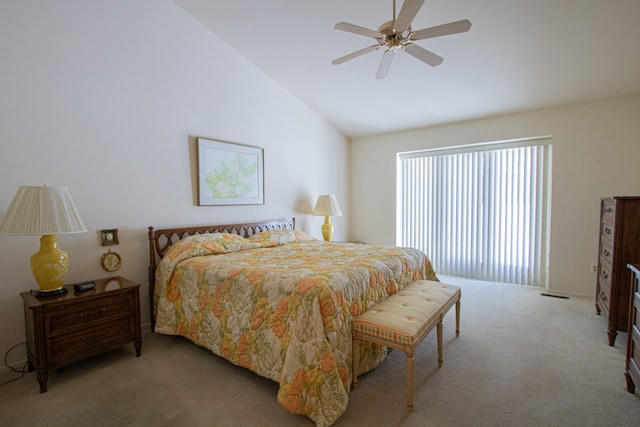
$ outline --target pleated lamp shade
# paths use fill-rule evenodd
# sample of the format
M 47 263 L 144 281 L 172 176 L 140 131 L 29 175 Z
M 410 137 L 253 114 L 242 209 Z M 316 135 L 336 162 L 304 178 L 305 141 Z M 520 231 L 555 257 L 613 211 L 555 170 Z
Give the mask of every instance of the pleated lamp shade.
M 342 213 L 335 196 L 333 195 L 320 195 L 318 198 L 314 209 L 312 215 L 317 216 L 341 216 Z
M 31 186 L 22 186 L 15 195 L 0 226 L 0 234 L 34 235 L 79 233 L 86 232 L 87 228 L 81 219 L 67 188 L 63 187 Z

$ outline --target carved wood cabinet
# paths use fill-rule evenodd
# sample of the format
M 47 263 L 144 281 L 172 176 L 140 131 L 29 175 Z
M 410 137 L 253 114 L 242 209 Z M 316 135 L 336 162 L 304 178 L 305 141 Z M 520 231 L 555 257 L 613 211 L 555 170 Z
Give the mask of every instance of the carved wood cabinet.
M 625 369 L 625 374 L 627 385 L 627 389 L 630 393 L 634 393 L 636 384 L 640 385 L 640 313 L 640 263 L 627 265 L 632 272 L 632 277 L 630 285 L 630 305 L 628 329 L 627 346 Z
M 140 356 L 142 343 L 139 298 L 139 285 L 121 277 L 113 277 L 105 279 L 95 280 L 96 288 L 83 292 L 74 292 L 73 285 L 67 285 L 68 292 L 64 295 L 41 298 L 36 298 L 35 293 L 25 292 L 20 294 L 23 300 L 27 342 L 27 355 L 30 368 L 36 370 L 41 393 L 46 392 L 48 375 L 52 370 L 104 352 L 129 343 L 134 343 L 136 356 Z
M 631 274 L 626 264 L 640 262 L 640 197 L 610 197 L 601 199 L 600 222 L 599 253 L 597 273 L 597 286 L 595 302 L 597 314 L 603 314 L 607 321 L 607 332 L 610 346 L 614 345 L 618 330 L 627 332 L 629 311 L 629 292 L 631 280 Z

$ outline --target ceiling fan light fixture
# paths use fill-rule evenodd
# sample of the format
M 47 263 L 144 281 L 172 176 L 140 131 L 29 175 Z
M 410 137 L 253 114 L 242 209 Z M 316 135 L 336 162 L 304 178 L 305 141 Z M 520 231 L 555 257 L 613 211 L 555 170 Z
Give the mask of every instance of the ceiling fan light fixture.
M 404 38 L 400 35 L 396 34 L 393 34 L 387 37 L 387 44 L 389 48 L 389 49 L 393 49 L 396 50 L 402 46 Z

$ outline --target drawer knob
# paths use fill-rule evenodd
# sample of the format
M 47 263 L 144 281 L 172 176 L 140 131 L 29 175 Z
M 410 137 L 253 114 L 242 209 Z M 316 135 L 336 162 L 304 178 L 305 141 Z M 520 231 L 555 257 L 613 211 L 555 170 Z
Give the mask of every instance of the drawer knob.
M 607 213 L 611 213 L 613 211 L 612 207 L 608 207 L 606 210 Z
M 606 271 L 604 271 L 602 272 L 602 276 L 604 279 L 608 279 L 609 277 L 609 276 Z
M 605 234 L 606 234 L 610 235 L 612 231 L 611 230 L 611 229 L 607 227 L 606 229 L 605 227 Z

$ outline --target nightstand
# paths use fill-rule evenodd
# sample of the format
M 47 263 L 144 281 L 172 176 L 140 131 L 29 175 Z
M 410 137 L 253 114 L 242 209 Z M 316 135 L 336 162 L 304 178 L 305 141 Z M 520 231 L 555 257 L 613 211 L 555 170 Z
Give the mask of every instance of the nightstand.
M 136 352 L 136 356 L 140 357 L 142 341 L 139 300 L 139 284 L 117 276 L 109 278 L 95 280 L 96 287 L 89 291 L 75 292 L 72 285 L 65 285 L 69 292 L 61 296 L 36 298 L 35 292 L 25 292 L 20 294 L 23 299 L 27 342 L 27 355 L 30 369 L 36 369 L 41 393 L 47 392 L 48 374 L 55 369 L 133 342 Z

